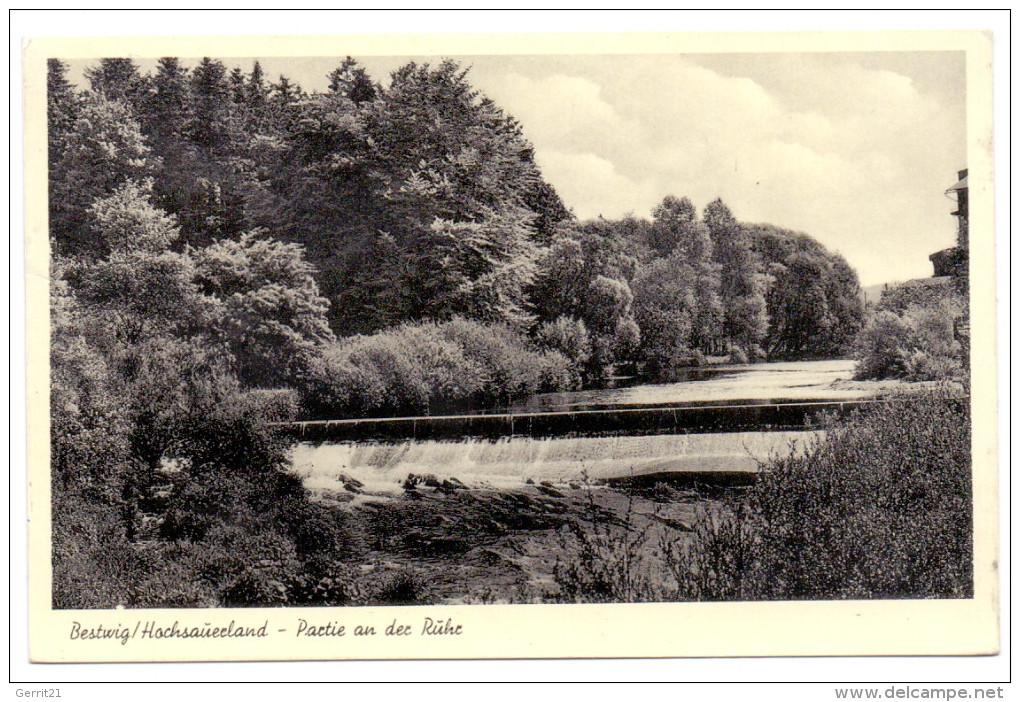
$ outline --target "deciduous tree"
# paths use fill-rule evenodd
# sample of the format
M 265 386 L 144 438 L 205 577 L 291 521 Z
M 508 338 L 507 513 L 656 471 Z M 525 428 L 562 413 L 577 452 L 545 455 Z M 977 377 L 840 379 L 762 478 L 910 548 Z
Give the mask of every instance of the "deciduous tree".
M 723 310 L 723 330 L 726 337 L 746 353 L 753 357 L 761 354 L 761 344 L 768 331 L 767 309 L 764 295 L 765 281 L 760 271 L 760 266 L 749 239 L 728 208 L 719 198 L 706 206 L 703 217 L 714 247 L 714 259 L 720 267 L 720 299 Z
M 131 107 L 124 102 L 109 99 L 102 93 L 93 93 L 84 96 L 79 105 L 76 118 L 64 141 L 65 146 L 49 172 L 50 234 L 56 252 L 97 257 L 105 253 L 101 242 L 96 242 L 87 211 L 95 201 L 112 193 L 119 186 L 129 180 L 141 181 L 152 172 L 153 166 L 148 147 Z
M 280 242 L 254 231 L 233 240 L 220 240 L 205 248 L 190 251 L 196 262 L 195 278 L 201 291 L 218 303 L 218 310 L 211 326 L 214 336 L 229 346 L 237 374 L 246 384 L 263 387 L 274 387 L 283 383 L 298 384 L 310 361 L 319 351 L 321 345 L 334 339 L 327 320 L 328 301 L 321 296 L 310 266 L 298 244 Z

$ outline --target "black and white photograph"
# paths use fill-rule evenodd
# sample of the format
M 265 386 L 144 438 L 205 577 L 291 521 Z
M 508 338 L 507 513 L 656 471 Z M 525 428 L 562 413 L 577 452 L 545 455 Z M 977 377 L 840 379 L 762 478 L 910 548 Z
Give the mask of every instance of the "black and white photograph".
M 93 623 L 77 617 L 61 656 L 104 656 L 135 638 L 259 638 L 263 620 L 281 641 L 351 641 L 359 614 L 386 610 L 369 629 L 406 624 L 416 640 L 461 636 L 460 612 L 586 612 L 578 605 L 670 604 L 677 613 L 708 603 L 977 602 L 976 582 L 995 555 L 994 525 L 977 528 L 976 490 L 994 506 L 995 456 L 976 466 L 971 321 L 972 284 L 990 285 L 990 189 L 989 155 L 975 157 L 967 49 L 949 41 L 947 48 L 776 50 L 507 51 L 358 53 L 338 37 L 307 52 L 213 51 L 61 52 L 57 41 L 34 58 L 45 63 L 45 247 L 48 277 L 48 456 L 46 605 L 54 613 L 90 612 Z

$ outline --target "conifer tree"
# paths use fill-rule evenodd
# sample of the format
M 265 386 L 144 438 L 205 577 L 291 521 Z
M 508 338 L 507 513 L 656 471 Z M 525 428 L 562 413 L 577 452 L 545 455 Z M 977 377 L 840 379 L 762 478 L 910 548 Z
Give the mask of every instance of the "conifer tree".
M 248 88 L 247 97 L 249 105 L 253 106 L 264 103 L 266 98 L 266 88 L 264 82 L 264 75 L 259 61 L 255 60 L 253 64 L 251 73 L 248 80 Z
M 48 134 L 48 160 L 51 171 L 62 156 L 68 134 L 72 128 L 78 115 L 78 97 L 67 79 L 68 66 L 58 59 L 47 59 L 47 112 Z
M 232 137 L 230 89 L 227 80 L 224 63 L 206 57 L 192 70 L 192 95 L 193 113 L 190 128 L 190 138 L 201 148 L 207 151 L 210 155 L 223 156 L 230 147 Z
M 287 133 L 291 131 L 299 119 L 297 105 L 303 94 L 301 87 L 284 75 L 280 75 L 278 82 L 270 85 L 267 98 L 268 113 L 271 117 L 272 129 L 279 133 Z
M 240 99 L 235 95 L 235 101 L 237 105 L 243 129 L 249 137 L 259 134 L 268 134 L 273 131 L 271 126 L 272 120 L 268 106 L 268 89 L 265 84 L 263 72 L 259 62 L 255 61 L 240 90 Z
M 90 67 L 85 70 L 85 76 L 89 83 L 93 92 L 101 93 L 108 99 L 129 102 L 136 108 L 141 97 L 142 86 L 143 82 L 137 66 L 132 59 L 125 58 L 102 58 L 97 66 Z
M 340 66 L 328 74 L 329 82 L 329 91 L 347 98 L 357 104 L 373 100 L 377 95 L 376 85 L 372 82 L 364 68 L 359 66 L 356 60 L 348 55 Z
M 243 105 L 246 97 L 246 79 L 243 71 L 240 67 L 236 67 L 231 70 L 229 75 L 230 93 L 232 101 L 237 105 Z
M 182 148 L 185 129 L 191 118 L 191 102 L 190 89 L 187 71 L 176 57 L 163 57 L 158 60 L 155 74 L 148 79 L 149 88 L 143 101 L 140 117 L 144 131 L 153 147 L 162 158 L 174 161 L 174 151 Z
M 160 203 L 179 218 L 184 243 L 204 245 L 218 237 L 237 234 L 244 226 L 244 194 L 249 189 L 244 172 L 239 166 L 247 156 L 246 143 L 231 95 L 226 66 L 220 61 L 204 57 L 189 74 L 189 109 L 181 118 L 185 140 L 176 150 L 179 159 L 167 177 L 165 187 L 158 187 Z

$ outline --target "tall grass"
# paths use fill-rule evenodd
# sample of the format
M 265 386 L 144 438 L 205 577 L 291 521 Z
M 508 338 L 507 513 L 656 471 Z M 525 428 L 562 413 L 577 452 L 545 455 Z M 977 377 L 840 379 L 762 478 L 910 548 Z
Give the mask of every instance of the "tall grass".
M 589 489 L 583 517 L 588 526 L 576 521 L 568 522 L 562 545 L 571 553 L 570 557 L 556 563 L 554 570 L 554 580 L 560 591 L 554 595 L 553 600 L 576 602 L 632 602 L 654 600 L 653 571 L 647 560 L 644 548 L 650 537 L 650 526 L 636 527 L 633 500 L 629 501 L 622 517 L 613 518 L 599 507 Z

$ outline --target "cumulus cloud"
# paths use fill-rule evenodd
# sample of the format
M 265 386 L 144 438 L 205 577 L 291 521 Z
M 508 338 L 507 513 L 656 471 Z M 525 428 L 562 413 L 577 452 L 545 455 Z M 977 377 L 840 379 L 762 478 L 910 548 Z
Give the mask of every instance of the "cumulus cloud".
M 930 275 L 929 253 L 952 244 L 955 226 L 944 191 L 954 181 L 955 171 L 965 166 L 965 125 L 961 83 L 956 91 L 928 74 L 942 67 L 949 81 L 960 75 L 953 56 L 912 58 L 896 55 L 767 54 L 700 57 L 650 56 L 515 58 L 472 58 L 474 82 L 521 121 L 544 173 L 579 217 L 616 217 L 628 212 L 646 216 L 665 194 L 688 195 L 700 207 L 721 196 L 741 220 L 766 222 L 807 232 L 847 257 L 865 284 Z
M 590 152 L 577 153 L 545 149 L 536 153 L 536 160 L 547 180 L 557 185 L 558 191 L 564 202 L 583 218 L 599 216 L 616 217 L 624 213 L 638 211 L 635 205 L 656 201 L 657 189 L 654 182 L 634 180 L 619 173 L 612 161 Z
M 536 140 L 579 148 L 583 146 L 591 134 L 612 132 L 625 127 L 614 106 L 602 99 L 600 85 L 581 77 L 558 74 L 535 80 L 517 73 L 510 73 L 497 89 L 499 104 L 515 105 L 514 116 L 527 126 L 529 136 Z

